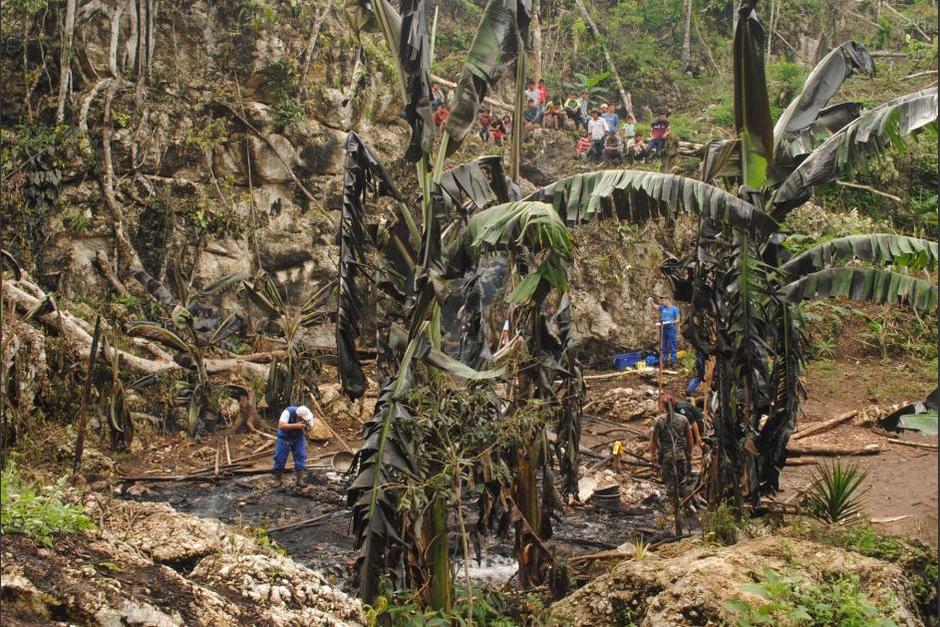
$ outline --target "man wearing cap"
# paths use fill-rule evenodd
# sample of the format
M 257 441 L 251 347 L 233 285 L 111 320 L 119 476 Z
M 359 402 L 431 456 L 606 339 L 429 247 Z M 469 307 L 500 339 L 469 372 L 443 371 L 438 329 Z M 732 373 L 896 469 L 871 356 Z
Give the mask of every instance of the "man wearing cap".
M 307 406 L 289 406 L 280 414 L 274 456 L 274 465 L 273 470 L 276 485 L 280 487 L 282 480 L 282 474 L 285 469 L 288 455 L 292 453 L 295 469 L 295 487 L 300 488 L 303 482 L 306 459 L 306 441 L 305 430 L 313 425 L 313 414 Z

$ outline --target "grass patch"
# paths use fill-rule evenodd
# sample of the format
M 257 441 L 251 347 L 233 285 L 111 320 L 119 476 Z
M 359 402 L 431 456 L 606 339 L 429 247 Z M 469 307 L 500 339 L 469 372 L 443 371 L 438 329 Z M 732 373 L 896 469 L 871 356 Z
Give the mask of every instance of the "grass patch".
M 54 534 L 71 533 L 96 528 L 80 504 L 70 504 L 64 501 L 64 491 L 65 477 L 58 480 L 54 485 L 41 487 L 27 481 L 21 477 L 14 463 L 10 461 L 4 469 L 0 478 L 0 534 L 22 533 L 46 546 L 52 546 Z
M 708 543 L 726 546 L 737 543 L 742 522 L 736 518 L 731 507 L 723 503 L 714 510 L 703 513 L 703 540 Z

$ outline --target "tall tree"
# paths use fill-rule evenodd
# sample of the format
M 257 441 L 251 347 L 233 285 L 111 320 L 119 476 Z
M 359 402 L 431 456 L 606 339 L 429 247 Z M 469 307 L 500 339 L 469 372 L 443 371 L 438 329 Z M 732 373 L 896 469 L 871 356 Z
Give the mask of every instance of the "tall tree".
M 630 93 L 626 91 L 623 84 L 619 73 L 604 42 L 603 37 L 589 13 L 583 0 L 575 0 L 580 10 L 592 31 L 600 44 L 610 70 L 613 75 L 618 87 L 627 116 L 633 115 L 632 97 Z
M 683 27 L 683 42 L 681 56 L 682 71 L 687 71 L 691 69 L 691 35 L 692 13 L 692 0 L 684 0 Z
M 532 76 L 536 82 L 542 78 L 542 51 L 543 45 L 540 18 L 540 0 L 532 0 L 532 15 L 530 24 L 531 36 L 532 64 Z

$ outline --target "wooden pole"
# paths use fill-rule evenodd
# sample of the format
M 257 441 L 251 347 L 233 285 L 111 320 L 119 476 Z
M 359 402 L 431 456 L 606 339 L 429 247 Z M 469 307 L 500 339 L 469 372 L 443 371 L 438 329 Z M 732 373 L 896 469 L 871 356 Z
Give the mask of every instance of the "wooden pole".
M 78 428 L 73 465 L 73 480 L 80 470 L 87 427 L 87 413 L 94 367 L 97 356 L 101 328 L 101 316 L 97 315 L 89 352 L 87 368 L 82 394 L 78 419 Z

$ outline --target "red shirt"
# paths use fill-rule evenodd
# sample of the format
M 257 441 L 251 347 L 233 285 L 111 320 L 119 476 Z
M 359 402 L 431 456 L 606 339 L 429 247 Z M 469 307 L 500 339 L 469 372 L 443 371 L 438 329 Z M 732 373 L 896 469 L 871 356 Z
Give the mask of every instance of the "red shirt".
M 651 137 L 654 139 L 658 139 L 664 137 L 669 128 L 669 124 L 668 121 L 664 121 L 656 120 L 651 126 Z
M 436 126 L 440 127 L 446 121 L 448 117 L 450 112 L 440 107 L 434 114 L 434 122 Z
M 537 89 L 539 93 L 539 100 L 540 104 L 545 104 L 547 95 L 547 91 L 545 87 L 540 85 Z

